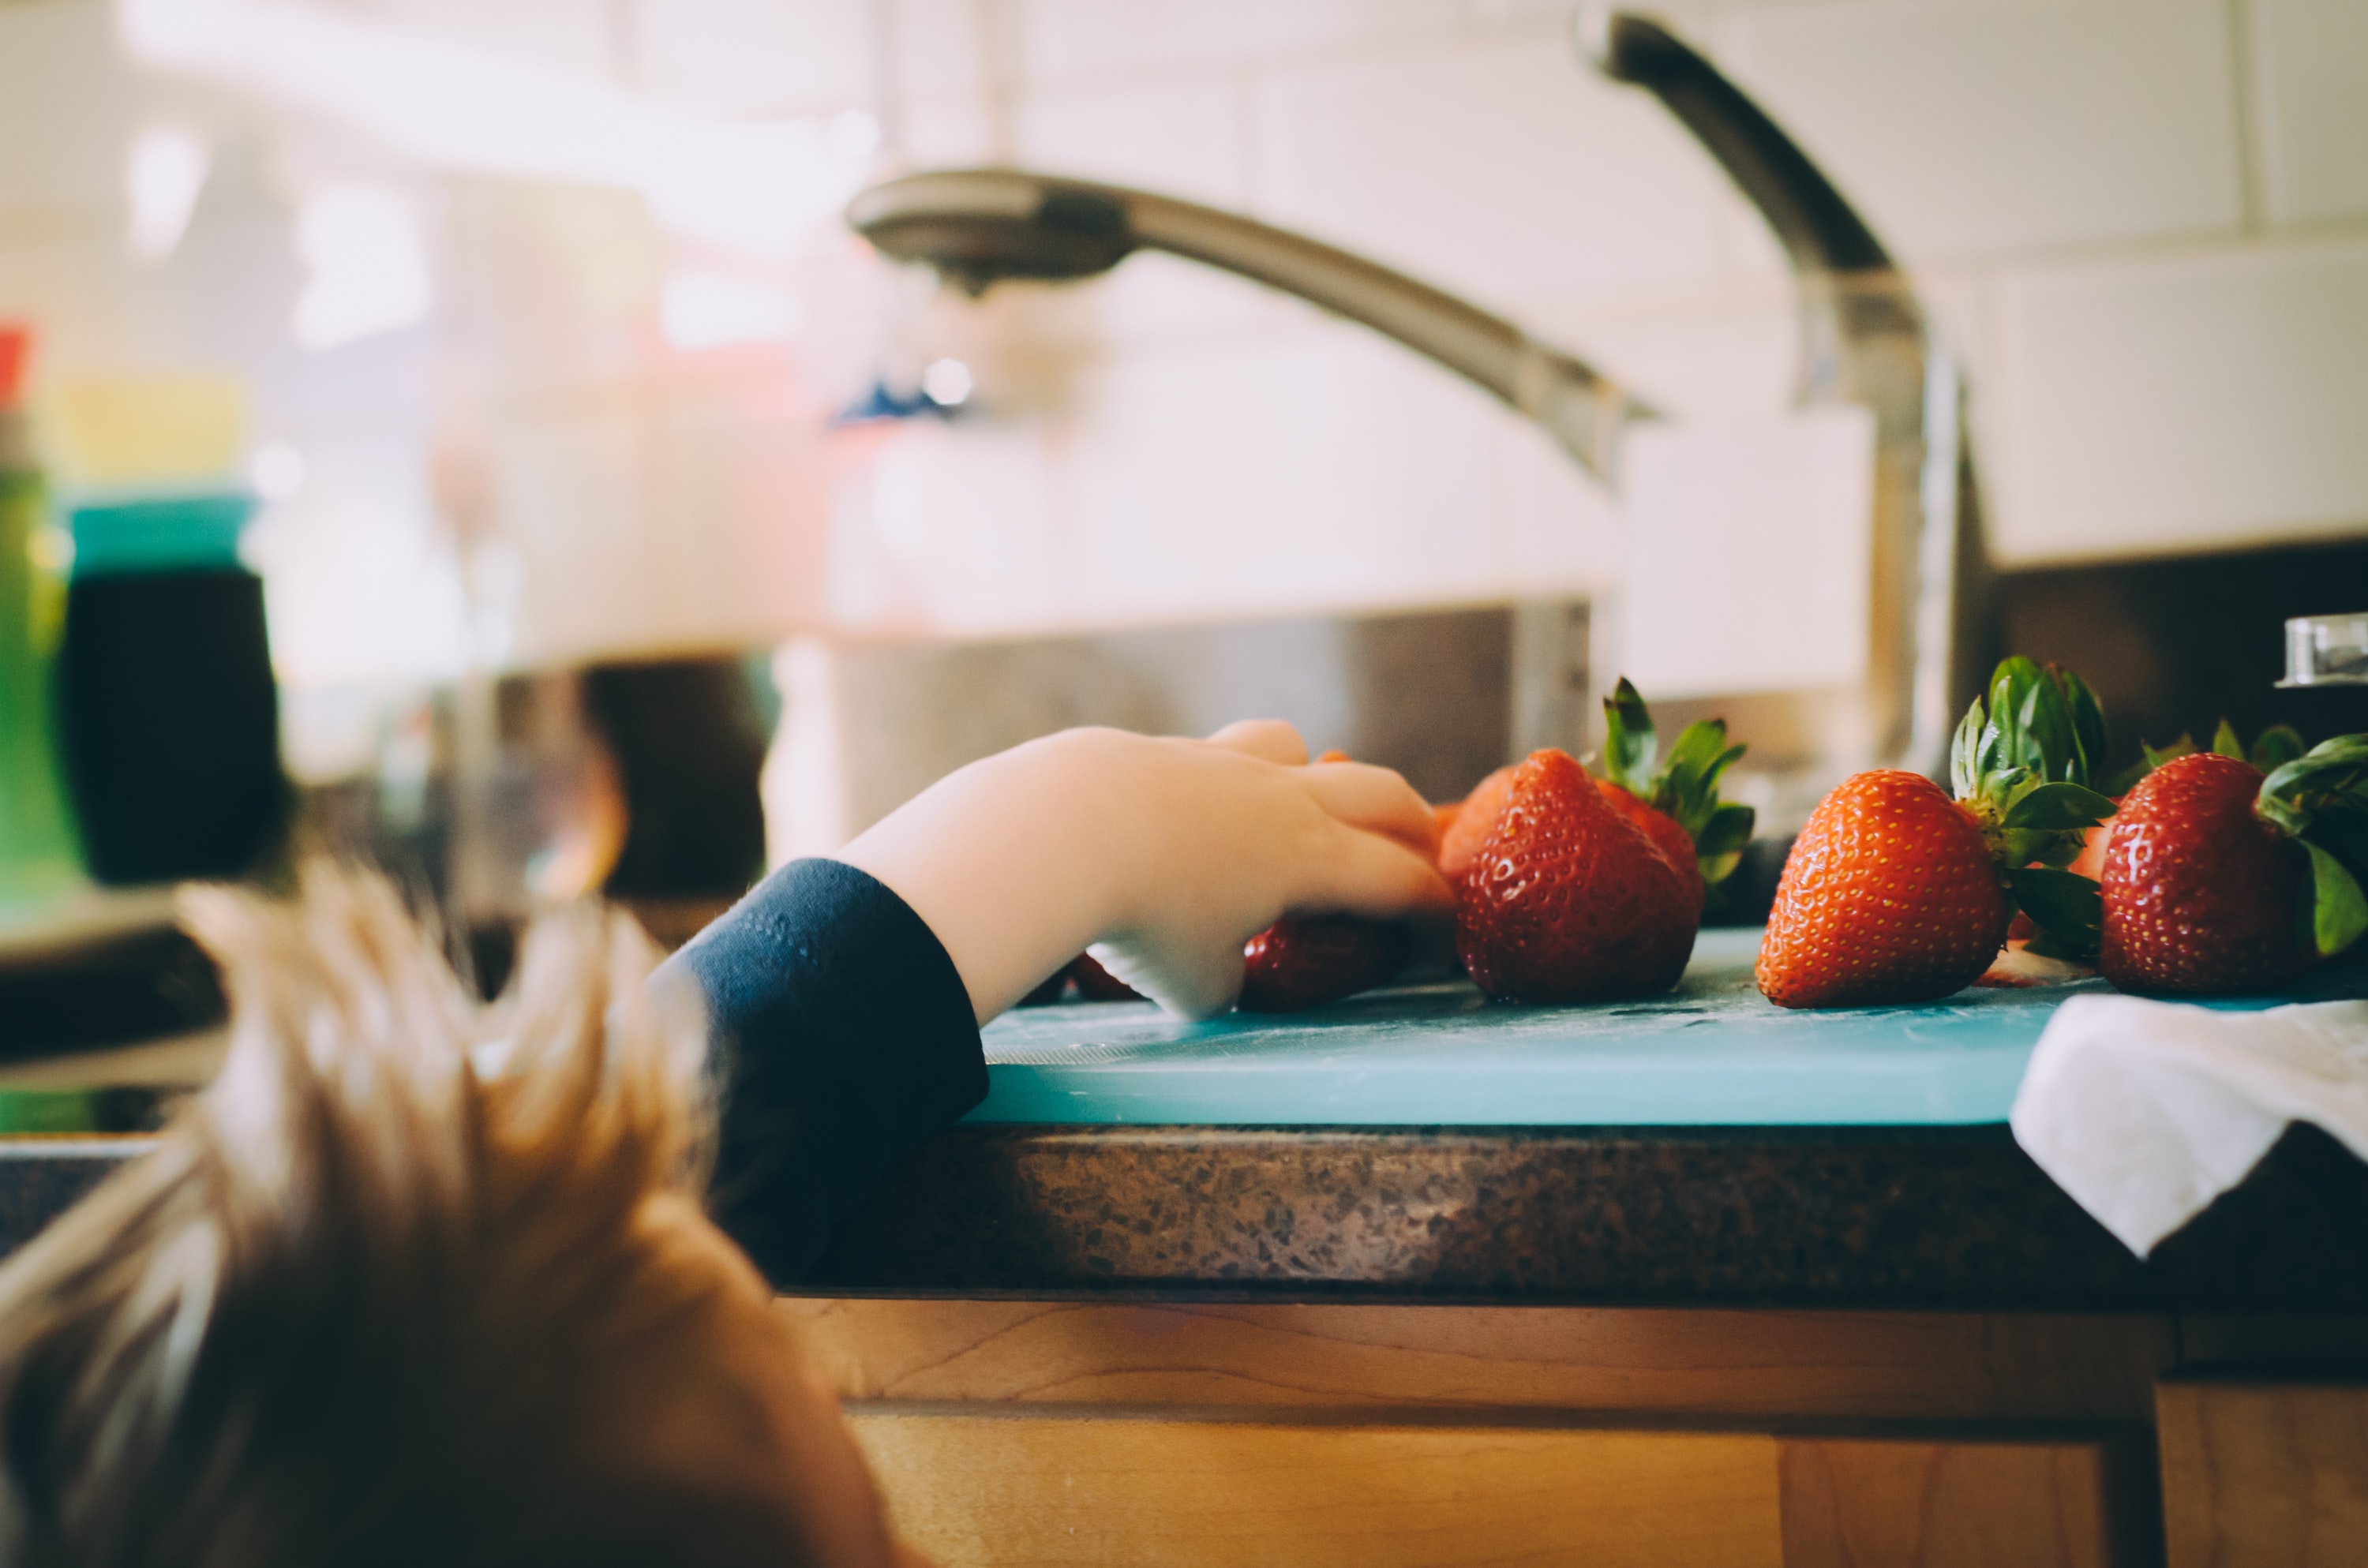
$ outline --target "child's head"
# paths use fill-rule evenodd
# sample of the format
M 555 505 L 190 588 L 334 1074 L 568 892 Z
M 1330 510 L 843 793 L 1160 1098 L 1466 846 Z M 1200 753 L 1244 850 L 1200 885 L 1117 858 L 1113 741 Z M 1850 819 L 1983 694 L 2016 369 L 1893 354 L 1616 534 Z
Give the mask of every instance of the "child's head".
M 290 905 L 214 892 L 192 902 L 192 924 L 222 963 L 233 1001 L 232 1044 L 222 1075 L 151 1154 L 115 1177 L 0 1269 L 0 1562 L 21 1565 L 574 1564 L 867 1564 L 896 1562 L 870 1479 L 828 1394 L 803 1371 L 759 1278 L 700 1210 L 702 1029 L 643 984 L 655 956 L 630 921 L 586 908 L 545 923 L 529 937 L 514 994 L 495 1010 L 474 1006 L 382 883 L 318 872 Z

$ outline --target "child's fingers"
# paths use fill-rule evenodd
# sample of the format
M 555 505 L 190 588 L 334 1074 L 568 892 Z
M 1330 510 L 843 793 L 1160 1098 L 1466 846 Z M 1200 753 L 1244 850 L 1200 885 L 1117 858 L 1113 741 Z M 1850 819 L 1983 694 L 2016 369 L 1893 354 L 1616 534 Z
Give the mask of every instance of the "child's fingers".
M 1304 777 L 1304 786 L 1329 815 L 1355 828 L 1386 836 L 1426 857 L 1435 857 L 1439 841 L 1438 822 L 1428 802 L 1396 772 L 1373 766 L 1345 763 L 1309 768 Z
M 1379 919 L 1452 912 L 1455 903 L 1455 892 L 1428 858 L 1394 840 L 1341 824 L 1326 865 L 1294 908 L 1297 913 L 1341 913 Z
M 1208 744 L 1221 746 L 1282 766 L 1300 767 L 1309 762 L 1304 740 L 1291 723 L 1278 720 L 1247 720 L 1232 722 L 1208 737 Z

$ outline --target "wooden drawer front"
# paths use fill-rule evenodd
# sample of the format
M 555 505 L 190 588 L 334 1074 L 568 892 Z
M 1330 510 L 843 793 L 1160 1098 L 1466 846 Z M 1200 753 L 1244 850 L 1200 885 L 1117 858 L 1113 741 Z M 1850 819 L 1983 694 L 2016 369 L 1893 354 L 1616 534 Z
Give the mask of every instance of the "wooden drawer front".
M 2168 1556 L 2170 1568 L 2349 1568 L 2368 1562 L 2368 1386 L 2201 1379 L 2165 1381 L 2158 1390 L 2158 1424 Z
M 2151 1502 L 2135 1470 L 2134 1448 L 2100 1442 L 1927 1441 L 1888 1439 L 1794 1439 L 1782 1442 L 1780 1457 L 1786 1568 L 1948 1568 L 1994 1564 L 2030 1568 L 2097 1568 L 2147 1560 Z
M 1099 1405 L 1539 1407 L 1640 1416 L 2147 1425 L 2154 1417 L 2154 1382 L 2175 1364 L 2170 1322 L 2162 1318 L 1317 1304 L 1151 1304 L 789 1298 L 779 1303 L 843 1399 Z
M 1763 1434 L 1485 1426 L 1308 1424 L 1102 1415 L 1021 1408 L 984 1415 L 882 1404 L 849 1411 L 857 1436 L 879 1474 L 899 1531 L 947 1568 L 975 1564 L 1291 1565 L 1294 1568 L 1588 1563 L 1847 1568 L 1996 1564 L 2002 1568 L 2105 1568 L 2121 1562 L 2108 1541 L 2112 1499 L 2103 1443 L 1782 1439 Z

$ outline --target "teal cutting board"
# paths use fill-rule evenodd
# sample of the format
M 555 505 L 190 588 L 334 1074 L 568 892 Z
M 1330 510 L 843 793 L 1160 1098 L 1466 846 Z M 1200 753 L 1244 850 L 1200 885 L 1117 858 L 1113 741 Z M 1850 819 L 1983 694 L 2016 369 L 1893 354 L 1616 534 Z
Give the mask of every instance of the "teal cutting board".
M 1492 1005 L 1463 981 L 1397 988 L 1294 1015 L 1235 1015 L 1198 1024 L 1172 1018 L 1146 1004 L 1068 1006 L 1013 1011 L 984 1031 L 991 1089 L 971 1122 L 1283 1125 L 1870 1125 L 1992 1123 L 2005 1120 L 2030 1053 L 2054 1007 L 2069 994 L 2107 989 L 2101 982 L 2040 990 L 1976 990 L 1923 1006 L 1803 1012 L 1774 1008 L 1751 982 L 1757 930 L 1705 930 L 1678 990 L 1651 1001 L 1563 1007 Z M 2362 970 L 2322 970 L 2306 993 L 2214 1006 L 2260 1008 L 2281 1001 L 2361 994 Z

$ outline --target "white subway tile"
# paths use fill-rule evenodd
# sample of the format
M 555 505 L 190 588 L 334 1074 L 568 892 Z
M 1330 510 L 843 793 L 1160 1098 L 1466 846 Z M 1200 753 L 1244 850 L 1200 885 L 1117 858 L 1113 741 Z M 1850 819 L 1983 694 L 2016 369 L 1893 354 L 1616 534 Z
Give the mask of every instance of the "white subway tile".
M 1244 131 L 1245 107 L 1231 82 L 1221 78 L 1103 90 L 1038 91 L 1021 103 L 1015 124 L 1018 160 L 1026 167 L 1141 187 L 1166 194 L 1231 208 L 1247 204 L 1248 183 Z
M 638 85 L 672 100 L 723 115 L 757 115 L 871 105 L 876 96 L 871 18 L 867 7 L 846 0 L 635 0 L 632 16 L 632 66 Z
M 1456 602 L 1504 594 L 1508 585 L 1491 503 L 1491 431 L 1510 415 L 1447 374 L 1353 328 L 1329 326 L 1260 344 L 1128 358 L 1098 381 L 1070 442 L 1065 481 L 1076 509 L 1081 606 L 1105 622 L 1333 607 Z
M 993 0 L 882 0 L 891 6 L 894 78 L 904 90 L 918 94 L 979 91 L 990 82 L 989 35 L 983 8 Z
M 1531 301 L 1700 281 L 1719 271 L 1722 204 L 1733 199 L 1722 176 L 1681 129 L 1645 95 L 1597 78 L 1558 29 L 1549 34 L 1433 50 L 1272 75 L 1259 96 L 1263 213 L 1504 309 Z
M 1585 593 L 1618 577 L 1622 537 L 1616 502 L 1556 443 L 1533 423 L 1508 416 L 1489 422 L 1490 511 L 1498 545 L 1499 592 L 1509 597 L 1548 598 Z
M 1167 345 L 1275 333 L 1293 321 L 1285 302 L 1263 286 L 1201 264 L 1160 253 L 1147 252 L 1129 258 L 1106 278 L 1080 287 L 1092 307 L 1078 319 L 1095 343 L 1105 347 Z
M 2243 216 L 2229 15 L 2221 0 L 1928 0 L 1914 4 L 1832 4 L 1744 12 L 1731 27 L 1736 47 L 1727 62 L 1740 82 L 1810 152 L 1887 242 L 1912 261 L 2233 230 Z
M 894 130 L 898 142 L 886 150 L 908 169 L 976 166 L 1010 162 L 1009 149 L 999 131 L 993 101 L 984 93 L 950 92 L 907 97 Z
M 2368 515 L 2368 243 L 2353 242 L 2181 257 L 2015 270 L 2001 279 L 1995 324 L 1998 341 L 1985 426 L 1993 435 L 1996 549 L 2009 562 L 2201 549 L 2358 532 Z
M 1579 303 L 1537 310 L 1524 318 L 1540 335 L 1571 350 L 1665 412 L 1680 416 L 1770 415 L 1792 406 L 1798 375 L 1798 316 L 1790 278 L 1782 276 L 1748 286 L 1691 290 L 1647 304 L 1611 308 Z
M 1051 80 L 1230 62 L 1249 62 L 1452 28 L 1459 18 L 1456 0 L 1015 0 L 1020 6 L 1024 66 L 1031 79 Z
M 2368 5 L 2359 0 L 2253 0 L 2254 39 L 2266 212 L 2275 223 L 2299 224 L 2368 216 Z
M 505 0 L 490 6 L 482 0 L 369 0 L 361 13 L 456 45 L 560 74 L 597 80 L 612 79 L 619 64 L 615 18 L 606 0 Z

